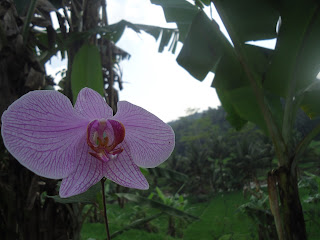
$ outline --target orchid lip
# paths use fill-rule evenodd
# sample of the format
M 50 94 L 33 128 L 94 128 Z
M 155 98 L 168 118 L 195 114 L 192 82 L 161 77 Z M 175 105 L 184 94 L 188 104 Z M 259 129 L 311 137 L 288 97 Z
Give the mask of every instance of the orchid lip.
M 113 160 L 124 150 L 119 144 L 124 140 L 125 134 L 125 130 L 124 125 L 120 122 L 115 120 L 107 119 L 95 119 L 88 124 L 87 129 L 87 143 L 93 152 L 89 152 L 89 154 L 101 161 L 106 162 Z

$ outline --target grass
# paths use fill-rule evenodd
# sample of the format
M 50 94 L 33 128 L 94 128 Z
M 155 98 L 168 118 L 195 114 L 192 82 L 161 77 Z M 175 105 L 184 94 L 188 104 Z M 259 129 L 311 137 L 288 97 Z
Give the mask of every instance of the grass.
M 137 229 L 133 229 L 126 232 L 112 239 L 117 240 L 142 240 L 140 239 L 147 240 L 173 240 L 174 238 L 169 237 L 162 233 L 149 233 L 142 230 Z M 84 240 L 105 240 L 106 238 L 105 226 L 101 223 L 85 223 L 83 226 L 81 233 L 81 239 Z
M 152 215 L 158 213 L 158 211 L 154 209 L 141 208 L 131 203 L 127 203 L 122 210 L 117 204 L 107 205 L 108 209 L 109 228 L 111 234 L 119 230 L 128 225 L 135 220 L 141 218 Z M 136 240 L 140 239 L 151 240 L 172 240 L 175 239 L 167 236 L 166 235 L 168 219 L 167 216 L 163 215 L 149 223 L 148 226 L 150 230 L 155 232 L 148 232 L 143 229 L 132 229 L 121 234 L 111 239 L 113 240 Z M 81 232 L 81 240 L 106 240 L 106 234 L 105 227 L 104 223 L 84 223 Z
M 201 216 L 201 220 L 200 220 L 189 225 L 187 229 L 185 230 L 185 234 L 183 239 L 188 240 L 196 239 L 200 240 L 211 239 L 255 239 L 255 234 L 256 230 L 246 215 L 244 215 L 237 210 L 240 205 L 246 202 L 246 201 L 243 197 L 241 192 L 231 192 L 233 193 L 220 194 L 211 200 L 209 204 Z
M 201 220 L 192 223 L 188 226 L 186 223 L 176 220 L 176 223 L 182 225 L 182 227 L 177 227 L 177 231 L 183 233 L 183 239 L 218 239 L 212 237 L 222 236 L 230 233 L 234 237 L 240 237 L 232 239 L 251 239 L 247 237 L 254 232 L 254 229 L 250 229 L 249 219 L 240 213 L 237 213 L 237 209 L 239 205 L 245 202 L 241 192 L 236 192 L 234 193 L 220 194 L 206 202 L 189 204 L 187 208 L 187 212 L 201 218 Z M 159 232 L 150 233 L 141 229 L 132 229 L 114 238 L 114 239 L 129 240 L 142 239 L 149 240 L 173 240 L 174 238 L 167 236 L 168 220 L 168 216 L 164 215 L 159 218 L 154 220 L 150 223 L 150 227 Z M 115 232 L 131 222 L 139 212 L 147 212 L 148 215 L 157 213 L 157 211 L 152 209 L 137 209 L 137 206 L 130 203 L 126 205 L 124 209 L 121 209 L 116 205 L 109 206 L 108 216 L 109 218 L 109 225 L 111 233 Z M 99 240 L 104 240 L 106 235 L 104 224 L 100 223 L 85 223 L 82 228 L 81 235 L 82 240 L 92 239 Z
M 257 234 L 257 226 L 245 215 L 237 210 L 239 206 L 247 201 L 243 196 L 242 192 L 221 193 L 216 195 L 205 202 L 200 202 L 190 203 L 187 208 L 187 212 L 200 217 L 200 220 L 194 222 L 188 225 L 184 222 L 177 230 L 183 233 L 183 240 L 209 240 L 243 240 L 258 239 Z M 158 210 L 141 208 L 131 203 L 127 203 L 124 209 L 121 209 L 115 204 L 108 207 L 109 226 L 112 233 L 119 230 L 144 214 L 148 216 L 157 213 Z M 156 232 L 148 232 L 143 229 L 132 229 L 112 239 L 114 240 L 136 240 L 140 239 L 147 240 L 173 240 L 178 238 L 167 236 L 168 220 L 168 216 L 164 215 L 150 222 L 149 229 L 152 229 Z M 311 205 L 303 202 L 303 200 L 308 194 L 307 190 L 301 189 L 301 199 L 305 216 L 307 231 L 309 240 L 315 240 L 320 239 L 319 229 L 320 225 L 315 224 L 313 217 L 320 223 L 320 204 L 315 204 Z M 81 233 L 81 240 L 105 240 L 106 236 L 104 224 L 100 223 L 84 223 Z M 307 214 L 306 212 L 313 213 L 313 215 Z M 177 219 L 176 224 L 180 223 Z

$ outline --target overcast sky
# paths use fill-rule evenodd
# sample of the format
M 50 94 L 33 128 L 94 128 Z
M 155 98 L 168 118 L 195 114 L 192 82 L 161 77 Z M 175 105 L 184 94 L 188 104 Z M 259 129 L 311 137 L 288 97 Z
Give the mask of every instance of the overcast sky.
M 129 29 L 127 29 L 117 45 L 131 54 L 130 60 L 122 62 L 123 75 L 123 79 L 125 83 L 123 91 L 120 92 L 120 100 L 127 100 L 144 108 L 155 114 L 163 120 L 167 122 L 178 118 L 185 115 L 188 108 L 191 108 L 203 110 L 209 107 L 217 107 L 220 103 L 217 97 L 214 89 L 210 87 L 214 75 L 210 74 L 204 82 L 200 82 L 195 79 L 185 70 L 178 65 L 176 61 L 177 55 L 172 54 L 165 50 L 163 53 L 158 53 L 159 42 L 156 42 L 154 38 L 146 33 L 138 34 Z M 136 23 L 175 28 L 175 23 L 167 24 L 161 7 L 151 4 L 149 0 L 108 0 L 108 17 L 110 23 L 114 23 L 124 19 Z M 182 44 L 180 44 L 177 50 L 176 54 L 180 51 Z
M 120 63 L 123 73 L 124 88 L 119 94 L 121 100 L 126 100 L 142 107 L 153 113 L 166 122 L 174 120 L 186 115 L 188 109 L 197 109 L 200 111 L 217 107 L 220 103 L 214 88 L 210 86 L 215 74 L 209 73 L 205 80 L 201 82 L 195 79 L 185 70 L 177 64 L 176 58 L 183 44 L 179 44 L 175 56 L 166 50 L 162 53 L 158 53 L 159 42 L 156 42 L 153 37 L 145 33 L 138 34 L 128 28 L 116 45 L 128 52 L 131 56 L 130 60 L 126 60 Z M 151 4 L 149 0 L 107 0 L 107 9 L 109 24 L 115 23 L 123 19 L 136 23 L 175 28 L 177 26 L 173 23 L 167 24 L 161 7 Z M 213 8 L 212 14 L 214 18 L 218 23 L 225 34 L 226 32 L 217 15 Z M 54 65 L 47 65 L 48 73 L 53 72 Z

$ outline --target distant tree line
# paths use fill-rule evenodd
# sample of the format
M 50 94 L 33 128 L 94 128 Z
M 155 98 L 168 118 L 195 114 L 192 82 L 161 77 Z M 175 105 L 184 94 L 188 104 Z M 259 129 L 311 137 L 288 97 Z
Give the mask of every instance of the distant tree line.
M 265 181 L 268 172 L 276 167 L 274 149 L 268 137 L 263 134 L 262 130 L 253 124 L 249 123 L 243 127 L 240 131 L 235 130 L 226 120 L 227 114 L 221 106 L 215 109 L 210 108 L 206 111 L 200 113 L 198 112 L 169 123 L 175 131 L 176 137 L 176 145 L 174 153 L 170 159 L 166 162 L 166 167 L 189 176 L 188 186 L 183 187 L 185 192 L 205 194 L 214 191 L 223 191 L 237 189 L 241 189 L 250 182 Z M 297 141 L 303 138 L 307 132 L 315 126 L 319 121 L 319 119 L 312 120 L 302 111 L 300 111 L 295 125 L 295 137 Z M 310 149 L 304 159 L 300 164 L 303 168 L 308 163 L 312 162 L 317 165 L 318 155 L 314 149 Z

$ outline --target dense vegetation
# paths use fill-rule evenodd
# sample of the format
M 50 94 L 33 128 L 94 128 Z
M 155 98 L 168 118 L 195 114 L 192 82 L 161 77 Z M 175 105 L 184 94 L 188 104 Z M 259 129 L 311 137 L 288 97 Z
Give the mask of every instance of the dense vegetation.
M 176 134 L 176 149 L 171 158 L 160 167 L 145 172 L 151 184 L 150 190 L 146 192 L 128 191 L 124 189 L 112 189 L 112 183 L 108 189 L 109 199 L 108 205 L 109 211 L 111 232 L 121 231 L 121 235 L 113 235 L 118 239 L 172 239 L 176 238 L 191 239 L 276 239 L 276 229 L 270 210 L 267 192 L 267 176 L 269 171 L 277 166 L 271 143 L 261 130 L 253 125 L 249 124 L 239 131 L 234 130 L 225 119 L 226 114 L 222 107 L 183 117 L 170 123 Z M 319 170 L 320 142 L 314 141 L 299 166 L 300 193 L 303 200 L 303 207 L 306 215 L 307 231 L 309 239 L 318 240 L 318 222 L 320 218 L 319 197 Z M 96 223 L 103 220 L 92 211 L 82 227 L 82 239 L 94 238 L 98 240 L 104 238 L 105 231 L 102 223 Z M 301 138 L 307 128 L 318 120 L 311 120 L 300 112 L 296 127 L 296 137 Z M 116 195 L 126 198 L 118 201 L 112 193 L 119 191 L 126 193 Z M 174 212 L 175 208 L 182 212 Z M 198 218 L 191 218 L 188 214 Z
M 279 1 L 253 0 L 193 0 L 150 0 L 153 4 L 161 6 L 167 22 L 175 22 L 178 29 L 168 29 L 148 25 L 134 24 L 123 20 L 112 25 L 108 23 L 106 1 L 16 0 L 4 0 L 0 5 L 0 115 L 14 101 L 27 92 L 38 89 L 53 89 L 54 80 L 46 75 L 44 64 L 59 52 L 63 58 L 68 57 L 68 66 L 59 85 L 62 92 L 73 102 L 82 88 L 89 87 L 100 93 L 116 113 L 118 90 L 124 88 L 118 64 L 130 55 L 115 45 L 127 27 L 137 32 L 144 31 L 160 41 L 159 52 L 169 45 L 170 51 L 175 52 L 178 41 L 183 45 L 176 61 L 198 80 L 203 80 L 209 71 L 216 74 L 212 85 L 216 90 L 223 107 L 192 115 L 171 123 L 176 133 L 176 150 L 166 163 L 155 169 L 141 169 L 150 183 L 150 190 L 142 192 L 121 187 L 109 182 L 101 181 L 106 188 L 102 193 L 100 184 L 95 185 L 85 193 L 62 200 L 58 195 L 59 181 L 39 177 L 20 165 L 6 149 L 1 138 L 0 175 L 0 239 L 32 239 L 36 240 L 69 239 L 79 240 L 81 227 L 83 237 L 96 237 L 97 232 L 86 234 L 98 223 L 103 222 L 103 200 L 107 199 L 110 214 L 112 238 L 138 238 L 149 239 L 143 234 L 154 233 L 151 239 L 193 238 L 214 239 L 277 239 L 283 240 L 302 239 L 318 239 L 320 187 L 319 166 L 320 101 L 319 72 L 320 6 L 318 1 L 283 0 Z M 205 7 L 217 10 L 228 33 L 228 37 L 221 32 L 215 19 L 204 12 Z M 276 49 L 267 49 L 249 44 L 249 42 L 276 38 Z M 232 219 L 235 211 L 242 213 L 241 221 Z M 51 14 L 57 16 L 59 28 L 55 29 Z M 241 232 L 239 226 L 246 228 L 248 221 L 252 221 L 252 227 Z
M 242 189 L 244 185 L 257 180 L 262 180 L 266 181 L 267 173 L 276 166 L 274 150 L 269 138 L 257 127 L 252 124 L 248 124 L 239 131 L 232 128 L 226 120 L 226 113 L 221 106 L 217 109 L 210 109 L 204 112 L 191 115 L 170 123 L 176 134 L 176 146 L 175 151 L 171 159 L 167 163 L 169 168 L 193 177 L 195 184 L 191 187 L 201 192 L 238 189 Z M 311 120 L 300 110 L 295 126 L 295 140 L 298 141 L 320 120 Z M 311 146 L 300 165 L 304 170 L 311 170 L 318 171 L 317 156 L 315 153 L 317 144 Z M 312 161 L 315 165 L 307 169 L 305 167 L 310 166 Z

